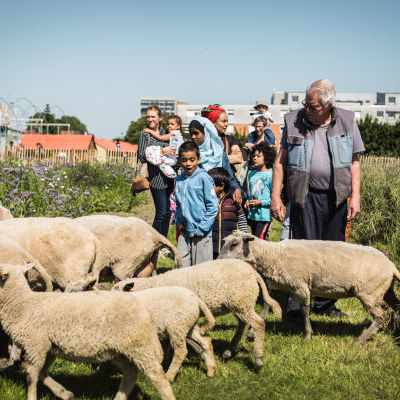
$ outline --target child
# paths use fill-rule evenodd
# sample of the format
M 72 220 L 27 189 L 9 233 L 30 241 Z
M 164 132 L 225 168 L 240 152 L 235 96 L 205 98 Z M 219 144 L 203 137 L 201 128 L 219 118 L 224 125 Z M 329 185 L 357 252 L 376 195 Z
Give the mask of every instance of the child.
M 248 221 L 253 235 L 257 236 L 261 239 L 268 240 L 269 236 L 269 229 L 271 221 L 270 208 L 272 185 L 272 168 L 276 155 L 276 148 L 264 143 L 259 143 L 253 147 L 251 155 L 251 161 L 254 167 L 248 175 L 249 200 L 245 203 L 245 208 L 249 210 L 248 217 Z
M 215 193 L 213 180 L 204 169 L 199 168 L 200 160 L 200 152 L 198 147 L 194 142 L 186 141 L 180 147 L 178 157 L 179 162 L 182 167 L 183 171 L 176 179 L 175 193 L 176 209 L 175 222 L 177 227 L 181 232 L 178 239 L 177 247 L 182 257 L 182 264 L 185 267 L 212 260 L 213 253 L 212 240 L 212 228 L 215 217 L 218 211 L 218 201 Z
M 163 141 L 169 141 L 169 147 L 175 149 L 175 154 L 169 155 L 163 155 L 161 147 L 157 146 L 148 146 L 145 151 L 147 161 L 154 165 L 158 166 L 163 173 L 169 178 L 175 178 L 177 174 L 172 167 L 177 164 L 177 157 L 179 148 L 183 141 L 182 135 L 180 131 L 183 122 L 179 116 L 173 115 L 168 118 L 167 123 L 167 128 L 168 134 L 162 135 L 147 128 L 143 130 L 149 133 L 158 140 Z
M 238 229 L 244 232 L 248 233 L 247 225 L 247 221 L 244 213 L 242 207 L 235 203 L 229 192 L 231 178 L 228 173 L 224 168 L 218 167 L 208 171 L 214 182 L 214 187 L 219 203 L 218 212 L 214 221 L 213 226 L 212 238 L 213 244 L 213 259 L 217 258 L 224 243 L 225 238 L 230 235 L 233 231 Z

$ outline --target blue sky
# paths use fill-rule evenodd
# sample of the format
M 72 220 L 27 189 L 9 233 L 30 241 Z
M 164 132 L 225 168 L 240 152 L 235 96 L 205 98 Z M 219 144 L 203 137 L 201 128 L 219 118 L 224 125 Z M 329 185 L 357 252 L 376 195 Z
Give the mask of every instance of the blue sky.
M 0 99 L 12 100 L 25 96 L 41 109 L 48 102 L 59 117 L 58 105 L 68 115 L 75 115 L 98 137 L 113 138 L 125 133 L 131 120 L 139 118 L 139 98 L 144 97 L 174 97 L 182 101 L 199 104 L 221 103 L 248 104 L 261 97 L 269 99 L 274 90 L 303 90 L 307 84 L 324 76 L 334 81 L 338 92 L 374 92 L 382 90 L 400 91 L 400 1 L 394 1 L 258 1 L 113 1 L 71 0 L 33 1 L 21 0 L 13 2 L 3 0 L 0 29 L 2 34 L 2 55 L 0 63 Z

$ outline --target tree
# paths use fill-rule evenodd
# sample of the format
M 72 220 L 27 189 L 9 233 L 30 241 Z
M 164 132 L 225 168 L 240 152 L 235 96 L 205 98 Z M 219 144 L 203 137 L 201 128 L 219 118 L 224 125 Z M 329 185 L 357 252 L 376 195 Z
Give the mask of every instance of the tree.
M 50 105 L 47 103 L 43 112 L 35 113 L 30 119 L 42 119 L 44 124 L 52 124 L 56 123 L 63 124 L 70 124 L 70 130 L 73 131 L 87 132 L 87 127 L 77 117 L 73 116 L 68 116 L 64 115 L 57 119 L 53 113 L 51 112 Z M 55 126 L 49 126 L 47 127 L 43 127 L 41 133 L 57 134 L 61 130 L 68 130 L 63 127 L 59 129 Z M 37 126 L 30 126 L 29 129 L 35 132 L 39 133 L 40 127 L 36 125 Z
M 57 120 L 58 123 L 66 123 L 70 124 L 70 130 L 73 131 L 87 132 L 87 128 L 86 125 L 81 122 L 77 117 L 73 116 L 62 115 L 60 119 Z
M 364 120 L 360 120 L 358 124 L 364 144 L 366 149 L 365 154 L 381 156 L 393 156 L 400 157 L 400 121 L 394 125 L 386 123 L 381 123 L 376 120 L 372 120 L 372 116 L 367 115 Z

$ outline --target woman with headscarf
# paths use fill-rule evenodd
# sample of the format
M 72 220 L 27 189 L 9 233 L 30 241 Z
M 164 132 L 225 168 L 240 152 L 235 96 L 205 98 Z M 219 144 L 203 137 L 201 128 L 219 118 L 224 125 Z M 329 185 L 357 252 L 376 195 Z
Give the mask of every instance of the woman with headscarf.
M 227 135 L 226 132 L 228 125 L 228 116 L 226 110 L 218 104 L 214 104 L 203 108 L 201 112 L 202 117 L 209 119 L 213 123 L 224 146 L 224 150 L 228 158 L 232 168 L 234 171 L 234 165 L 243 163 L 243 159 L 241 151 L 239 146 L 238 141 L 233 135 Z
M 220 167 L 224 168 L 229 174 L 231 178 L 231 183 L 232 197 L 238 204 L 242 203 L 245 194 L 240 187 L 231 169 L 228 157 L 224 151 L 224 145 L 219 137 L 216 129 L 209 119 L 201 117 L 198 117 L 191 121 L 189 125 L 189 131 L 192 141 L 199 145 L 201 161 L 201 167 L 207 171 L 213 168 Z

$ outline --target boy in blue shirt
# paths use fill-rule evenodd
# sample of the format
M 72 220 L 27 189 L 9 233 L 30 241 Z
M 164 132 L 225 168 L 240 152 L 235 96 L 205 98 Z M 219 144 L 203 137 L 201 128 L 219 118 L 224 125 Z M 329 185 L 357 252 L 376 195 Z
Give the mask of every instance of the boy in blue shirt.
M 201 161 L 199 148 L 194 142 L 188 141 L 179 147 L 178 159 L 183 171 L 176 179 L 175 190 L 176 210 L 175 221 L 176 225 L 181 231 L 178 241 L 177 247 L 182 257 L 182 265 L 186 267 L 208 261 L 213 259 L 212 229 L 213 223 L 218 211 L 218 201 L 214 188 L 214 184 L 213 180 L 204 169 L 198 167 Z

